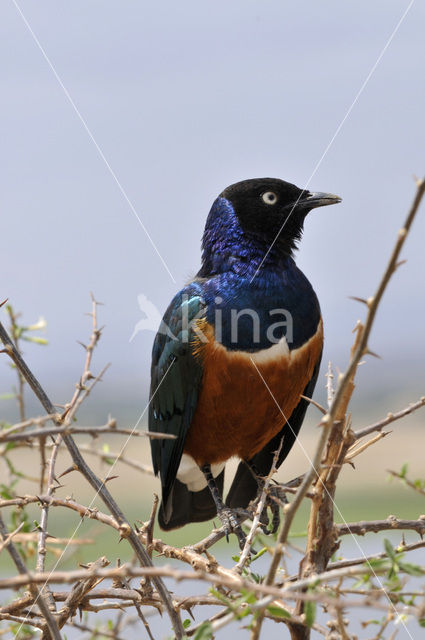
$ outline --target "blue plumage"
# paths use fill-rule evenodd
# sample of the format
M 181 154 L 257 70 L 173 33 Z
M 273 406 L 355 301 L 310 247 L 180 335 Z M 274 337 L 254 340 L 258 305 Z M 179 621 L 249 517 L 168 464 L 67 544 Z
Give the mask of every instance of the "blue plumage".
M 315 333 L 320 317 L 320 307 L 312 286 L 302 272 L 298 269 L 291 255 L 282 255 L 277 248 L 270 251 L 265 258 L 268 247 L 266 239 L 258 235 L 247 238 L 230 202 L 220 196 L 214 203 L 209 214 L 203 239 L 203 265 L 197 276 L 202 279 L 205 274 L 209 274 L 205 281 L 201 281 L 202 293 L 207 306 L 206 316 L 209 323 L 221 329 L 220 340 L 227 349 L 252 351 L 268 348 L 283 337 L 287 338 L 290 350 L 299 347 Z M 237 330 L 232 330 L 232 315 L 238 315 Z M 253 330 L 253 317 L 258 319 L 256 335 Z M 273 331 L 268 330 L 274 325 Z
M 214 441 L 215 418 L 204 410 L 209 402 L 205 379 L 220 381 L 220 371 L 205 370 L 201 344 L 212 340 L 229 354 L 281 353 L 270 350 L 284 338 L 288 355 L 296 350 L 307 354 L 308 376 L 299 369 L 299 379 L 282 380 L 283 389 L 288 384 L 296 400 L 291 406 L 290 429 L 283 423 L 280 433 L 270 431 L 269 442 L 260 450 L 253 445 L 254 458 L 246 461 L 256 465 L 261 474 L 267 474 L 272 462 L 273 454 L 283 436 L 284 441 L 278 464 L 282 462 L 290 450 L 303 420 L 307 404 L 298 394 L 312 396 L 319 368 L 322 339 L 320 307 L 312 286 L 294 262 L 293 253 L 302 232 L 305 215 L 314 207 L 340 202 L 338 197 L 327 194 L 312 194 L 280 180 L 267 178 L 245 181 L 228 187 L 214 202 L 208 216 L 202 242 L 202 265 L 196 277 L 176 295 L 166 311 L 153 347 L 151 375 L 151 398 L 149 414 L 149 430 L 176 434 L 176 440 L 151 440 L 154 473 L 160 473 L 163 499 L 159 519 L 163 529 L 213 517 L 217 510 L 221 518 L 225 509 L 220 497 L 223 489 L 223 472 L 218 472 L 216 494 L 207 488 L 193 491 L 176 478 L 186 442 L 192 440 L 190 455 L 216 464 L 218 442 Z M 256 482 L 241 462 L 228 496 L 229 506 L 246 506 L 256 491 Z M 253 434 L 267 434 L 271 424 L 248 425 Z M 210 461 L 202 451 L 192 452 L 195 441 L 215 452 Z M 240 398 L 228 394 L 234 415 L 238 415 Z M 210 396 L 212 408 L 221 401 L 216 388 Z M 200 438 L 194 440 L 190 425 L 196 423 Z M 272 373 L 278 381 L 277 393 L 279 393 L 279 368 Z M 236 440 L 237 424 L 231 423 L 232 433 Z M 303 347 L 311 344 L 311 359 Z M 251 372 L 246 379 L 259 381 Z M 274 368 L 274 356 L 266 361 Z M 204 409 L 198 414 L 201 397 Z M 191 476 L 187 471 L 179 478 Z M 237 532 L 241 543 L 240 526 Z M 276 364 L 283 355 L 277 355 Z M 216 362 L 215 356 L 207 362 Z

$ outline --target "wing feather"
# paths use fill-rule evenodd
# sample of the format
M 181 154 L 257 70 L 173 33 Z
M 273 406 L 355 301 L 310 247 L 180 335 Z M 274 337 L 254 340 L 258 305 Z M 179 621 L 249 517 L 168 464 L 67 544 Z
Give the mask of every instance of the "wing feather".
M 163 432 L 177 436 L 175 440 L 151 440 L 151 451 L 155 474 L 160 474 L 161 479 L 164 510 L 167 511 L 166 505 L 174 483 L 181 458 L 187 433 L 197 404 L 203 373 L 201 359 L 192 353 L 192 342 L 195 336 L 192 326 L 196 319 L 205 317 L 205 305 L 199 285 L 192 283 L 177 294 L 166 311 L 153 345 L 149 415 L 149 430 L 153 432 Z

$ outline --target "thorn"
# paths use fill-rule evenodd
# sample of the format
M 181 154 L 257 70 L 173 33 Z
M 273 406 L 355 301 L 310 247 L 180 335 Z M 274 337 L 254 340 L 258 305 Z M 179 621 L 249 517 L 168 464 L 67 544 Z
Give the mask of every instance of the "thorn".
M 0 353 L 5 353 L 9 355 L 11 358 L 13 355 L 13 348 L 11 345 L 7 344 L 6 344 L 3 350 L 0 351 Z M 13 365 L 14 367 L 16 366 L 14 365 Z
M 395 265 L 394 270 L 399 269 L 397 268 L 401 266 L 406 263 L 407 263 L 407 259 L 405 259 L 398 261 Z
M 327 413 L 326 409 L 321 405 L 317 402 L 311 398 L 308 397 L 302 394 L 301 393 L 300 398 L 304 399 L 310 403 L 314 406 L 324 415 Z
M 73 471 L 77 471 L 78 469 L 79 468 L 75 465 L 73 465 L 68 468 L 62 473 L 59 475 L 59 479 L 60 478 L 69 473 Z
M 360 297 L 354 296 L 348 296 L 348 298 L 354 301 L 356 301 L 365 304 L 367 307 L 368 305 L 368 301 L 365 299 Z
M 70 410 L 71 406 L 69 405 L 68 405 L 63 412 L 60 417 L 59 422 L 61 422 L 62 423 L 65 419 Z
M 363 355 L 370 355 L 378 359 L 382 359 L 380 355 L 372 351 L 367 347 L 366 348 L 364 351 Z
M 107 478 L 104 480 L 104 484 L 109 481 L 114 479 L 119 478 L 119 475 L 114 475 L 116 476 L 111 476 Z
M 76 340 L 77 344 L 81 345 L 85 351 L 87 350 L 87 346 L 82 342 L 78 340 L 77 341 Z
M 8 298 L 7 298 L 2 302 L 0 304 L 0 309 L 8 300 Z
M 355 326 L 352 331 L 352 333 L 355 333 L 363 329 L 363 325 L 361 321 L 359 320 L 357 320 L 357 322 Z
M 423 179 L 419 178 L 414 174 L 413 173 L 413 178 L 415 182 L 417 188 L 419 189 L 423 184 Z

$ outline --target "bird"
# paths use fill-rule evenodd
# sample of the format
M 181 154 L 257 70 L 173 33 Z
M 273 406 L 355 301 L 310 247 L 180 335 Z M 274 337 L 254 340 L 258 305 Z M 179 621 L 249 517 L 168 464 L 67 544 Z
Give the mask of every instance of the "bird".
M 312 192 L 277 178 L 252 178 L 230 185 L 215 199 L 207 218 L 202 240 L 201 269 L 175 296 L 166 310 L 153 343 L 148 427 L 150 432 L 170 434 L 175 438 L 150 438 L 153 467 L 161 481 L 162 497 L 158 518 L 160 528 L 168 530 L 219 517 L 227 538 L 234 532 L 242 549 L 245 542 L 240 517 L 260 493 L 273 464 L 277 468 L 283 463 L 295 442 L 316 384 L 323 348 L 323 325 L 319 301 L 308 279 L 296 265 L 293 257 L 302 235 L 306 215 L 315 208 L 340 203 L 342 198 L 329 193 Z M 232 457 L 240 461 L 225 501 L 223 495 L 225 465 Z M 273 515 L 272 531 L 280 524 L 275 500 L 268 503 Z M 261 515 L 262 526 L 267 526 L 267 513 Z

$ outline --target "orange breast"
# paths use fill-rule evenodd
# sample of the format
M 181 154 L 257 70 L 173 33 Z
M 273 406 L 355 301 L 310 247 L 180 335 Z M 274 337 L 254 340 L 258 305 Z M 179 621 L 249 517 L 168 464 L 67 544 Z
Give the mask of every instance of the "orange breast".
M 265 350 L 254 353 L 230 351 L 215 341 L 212 327 L 202 328 L 203 334 L 208 337 L 208 342 L 197 345 L 198 356 L 202 358 L 204 371 L 202 386 L 196 411 L 187 435 L 184 451 L 192 456 L 199 465 L 223 462 L 234 456 L 248 460 L 261 450 L 269 440 L 280 431 L 300 400 L 300 396 L 311 378 L 323 345 L 323 327 L 321 319 L 316 332 L 301 348 L 289 351 L 286 342 L 281 342 Z

